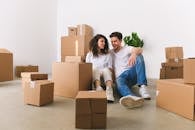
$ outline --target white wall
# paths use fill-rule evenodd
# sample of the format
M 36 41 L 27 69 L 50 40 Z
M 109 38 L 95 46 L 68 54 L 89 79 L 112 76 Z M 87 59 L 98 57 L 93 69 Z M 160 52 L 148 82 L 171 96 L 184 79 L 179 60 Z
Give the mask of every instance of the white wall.
M 0 48 L 6 48 L 12 52 L 14 56 L 14 65 L 38 65 L 41 72 L 51 73 L 51 68 L 52 62 L 56 60 L 57 52 L 57 0 L 0 0 Z
M 81 23 L 85 23 L 91 25 L 94 29 L 95 34 L 97 33 L 101 33 L 105 35 L 109 38 L 109 34 L 114 31 L 121 31 L 124 35 L 128 35 L 132 32 L 138 32 L 141 38 L 143 38 L 145 43 L 144 48 L 144 54 L 146 65 L 147 76 L 150 78 L 159 78 L 160 63 L 165 61 L 165 55 L 164 48 L 168 46 L 183 46 L 184 50 L 184 57 L 191 57 L 195 56 L 195 52 L 193 48 L 195 41 L 195 7 L 194 9 L 195 1 L 193 0 L 70 0 L 59 0 L 58 3 L 58 57 L 59 60 L 60 46 L 60 42 L 59 38 L 63 35 L 67 35 L 67 27 L 76 25 Z

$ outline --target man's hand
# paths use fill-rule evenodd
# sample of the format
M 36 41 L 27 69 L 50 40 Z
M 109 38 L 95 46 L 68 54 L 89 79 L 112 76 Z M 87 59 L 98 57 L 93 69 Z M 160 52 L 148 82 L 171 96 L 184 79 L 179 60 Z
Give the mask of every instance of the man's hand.
M 131 52 L 131 56 L 129 57 L 128 64 L 129 66 L 133 66 L 136 62 L 136 58 L 138 54 L 139 56 L 142 52 L 143 51 L 142 48 L 138 47 L 133 47 L 135 48 L 132 48 Z
M 133 66 L 136 62 L 136 57 L 138 56 L 134 53 L 133 52 L 129 58 L 128 63 L 129 66 Z

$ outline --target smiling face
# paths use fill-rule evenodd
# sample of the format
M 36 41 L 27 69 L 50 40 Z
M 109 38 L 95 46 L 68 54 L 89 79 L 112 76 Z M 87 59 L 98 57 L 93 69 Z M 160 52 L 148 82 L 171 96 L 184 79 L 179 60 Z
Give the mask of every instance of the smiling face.
M 101 50 L 102 49 L 104 49 L 105 45 L 105 39 L 103 38 L 99 38 L 97 44 L 98 44 L 98 48 Z
M 111 43 L 113 47 L 114 50 L 116 51 L 120 50 L 121 46 L 121 42 L 123 42 L 119 39 L 117 38 L 119 37 L 111 37 Z

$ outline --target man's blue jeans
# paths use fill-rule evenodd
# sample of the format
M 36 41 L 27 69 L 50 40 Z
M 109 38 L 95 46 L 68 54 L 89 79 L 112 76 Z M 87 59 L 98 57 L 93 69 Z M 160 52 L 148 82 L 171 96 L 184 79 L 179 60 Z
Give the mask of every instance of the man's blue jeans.
M 145 71 L 145 64 L 144 59 L 142 55 L 138 55 L 140 56 L 137 56 L 135 65 L 131 67 L 127 70 L 122 73 L 119 77 L 118 76 L 116 80 L 117 88 L 118 90 L 121 95 L 121 96 L 134 95 L 135 95 L 132 91 L 131 89 L 133 85 L 147 85 L 147 81 Z

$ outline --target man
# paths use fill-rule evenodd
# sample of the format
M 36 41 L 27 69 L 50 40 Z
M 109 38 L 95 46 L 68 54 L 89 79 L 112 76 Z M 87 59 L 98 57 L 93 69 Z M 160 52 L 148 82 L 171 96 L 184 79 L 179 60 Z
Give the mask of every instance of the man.
M 146 88 L 147 82 L 146 76 L 145 73 L 145 65 L 143 57 L 141 53 L 142 53 L 142 49 L 129 46 L 122 46 L 122 34 L 119 32 L 114 32 L 110 34 L 111 41 L 113 48 L 111 51 L 111 53 L 113 60 L 113 68 L 115 72 L 115 73 L 117 88 L 122 97 L 121 97 L 119 101 L 121 105 L 125 106 L 127 108 L 132 108 L 139 107 L 143 105 L 144 99 L 146 99 L 150 100 L 151 98 Z M 133 85 L 137 85 L 136 84 L 140 87 L 139 92 L 139 93 L 141 97 L 139 97 L 134 94 L 131 89 Z

